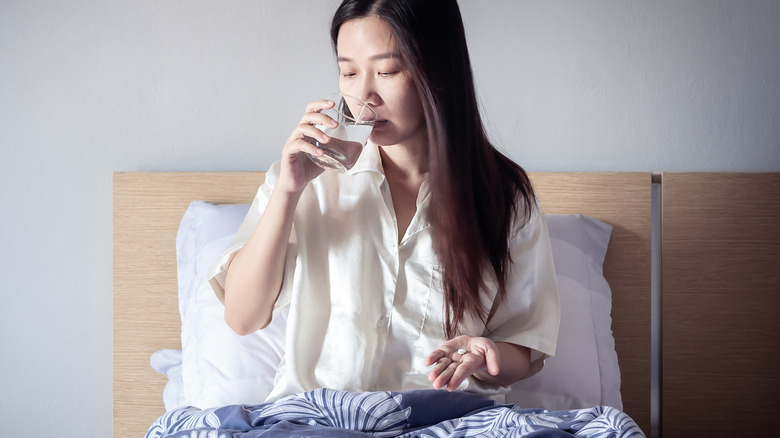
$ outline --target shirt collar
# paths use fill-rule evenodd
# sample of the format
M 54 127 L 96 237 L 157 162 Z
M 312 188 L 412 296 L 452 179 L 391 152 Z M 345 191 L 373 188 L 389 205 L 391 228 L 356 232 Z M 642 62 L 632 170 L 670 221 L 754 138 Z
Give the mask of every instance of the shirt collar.
M 355 164 L 348 172 L 351 175 L 366 172 L 371 172 L 375 174 L 378 185 L 385 179 L 384 171 L 382 166 L 380 153 L 377 145 L 369 141 L 364 148 Z
M 349 175 L 355 175 L 361 173 L 370 173 L 374 176 L 374 180 L 378 186 L 382 185 L 386 179 L 381 160 L 379 149 L 377 145 L 369 141 L 364 148 L 355 164 L 348 172 Z M 417 213 L 408 227 L 405 240 L 413 235 L 430 227 L 428 205 L 430 201 L 430 192 L 429 179 L 422 182 L 416 201 L 417 209 Z

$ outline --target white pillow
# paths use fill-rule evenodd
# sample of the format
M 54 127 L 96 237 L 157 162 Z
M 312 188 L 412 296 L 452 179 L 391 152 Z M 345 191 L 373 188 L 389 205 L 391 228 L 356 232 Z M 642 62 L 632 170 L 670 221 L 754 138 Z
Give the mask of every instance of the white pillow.
M 183 391 L 182 372 L 182 350 L 174 349 L 164 349 L 154 352 L 150 359 L 150 364 L 154 370 L 168 378 L 163 393 L 163 400 L 166 411 L 185 406 L 188 404 L 184 401 Z
M 512 391 L 507 397 L 507 402 L 526 407 L 541 407 L 551 410 L 574 409 L 600 405 L 611 406 L 622 410 L 622 401 L 620 393 L 620 375 L 611 328 L 611 291 L 603 273 L 603 263 L 612 229 L 610 225 L 583 215 L 560 215 L 546 214 L 557 279 L 561 306 L 561 322 L 555 357 L 547 359 L 544 368 L 537 374 L 512 386 Z
M 238 403 L 261 403 L 271 390 L 276 368 L 283 353 L 285 329 L 282 319 L 277 319 L 265 329 L 244 337 L 236 335 L 224 321 L 224 309 L 206 281 L 206 271 L 230 242 L 249 208 L 249 204 L 229 204 L 217 205 L 195 200 L 184 215 L 177 237 L 177 254 L 180 308 L 182 320 L 182 376 L 185 403 L 201 408 Z M 602 266 L 611 231 L 610 225 L 582 215 L 546 215 L 549 230 L 561 301 L 562 316 L 556 356 L 547 360 L 545 367 L 535 376 L 515 384 L 506 401 L 522 406 L 558 410 L 607 405 L 622 409 L 620 393 L 620 376 L 611 329 L 611 292 L 602 274 Z
M 193 201 L 185 213 L 177 234 L 177 264 L 179 287 L 179 304 L 182 323 L 182 368 L 183 396 L 185 403 L 202 409 L 230 404 L 250 404 L 263 402 L 272 389 L 276 369 L 283 354 L 285 330 L 284 318 L 277 318 L 265 330 L 241 337 L 229 328 L 224 319 L 224 307 L 218 300 L 207 281 L 207 271 L 231 241 L 248 210 L 249 205 L 239 204 L 216 205 L 201 201 Z

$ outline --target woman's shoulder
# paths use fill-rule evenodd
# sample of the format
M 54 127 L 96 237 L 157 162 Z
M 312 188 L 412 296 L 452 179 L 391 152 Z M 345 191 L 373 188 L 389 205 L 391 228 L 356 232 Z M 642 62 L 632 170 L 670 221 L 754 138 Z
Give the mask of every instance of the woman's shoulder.
M 534 229 L 544 224 L 544 217 L 541 205 L 537 197 L 527 198 L 519 195 L 515 204 L 511 221 L 509 236 L 510 241 L 515 240 L 524 235 L 532 234 Z

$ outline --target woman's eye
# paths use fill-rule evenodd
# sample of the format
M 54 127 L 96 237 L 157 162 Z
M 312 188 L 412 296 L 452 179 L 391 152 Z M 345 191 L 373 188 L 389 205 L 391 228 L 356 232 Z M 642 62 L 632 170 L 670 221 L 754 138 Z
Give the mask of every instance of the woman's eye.
M 398 72 L 379 72 L 379 75 L 382 77 L 390 77 L 396 74 Z
M 351 78 L 355 76 L 355 74 L 353 73 L 342 73 L 342 77 L 349 78 Z

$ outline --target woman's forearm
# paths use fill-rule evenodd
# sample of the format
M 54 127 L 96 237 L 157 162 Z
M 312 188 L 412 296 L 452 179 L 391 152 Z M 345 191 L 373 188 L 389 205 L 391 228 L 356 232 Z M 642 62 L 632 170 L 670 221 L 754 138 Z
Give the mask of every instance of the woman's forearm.
M 257 226 L 244 247 L 236 253 L 228 268 L 225 283 L 225 321 L 238 334 L 245 335 L 265 327 L 270 323 L 273 307 L 281 289 L 284 273 L 287 248 L 292 227 L 294 212 L 301 193 L 290 193 L 275 189 L 272 193 L 267 206 Z

